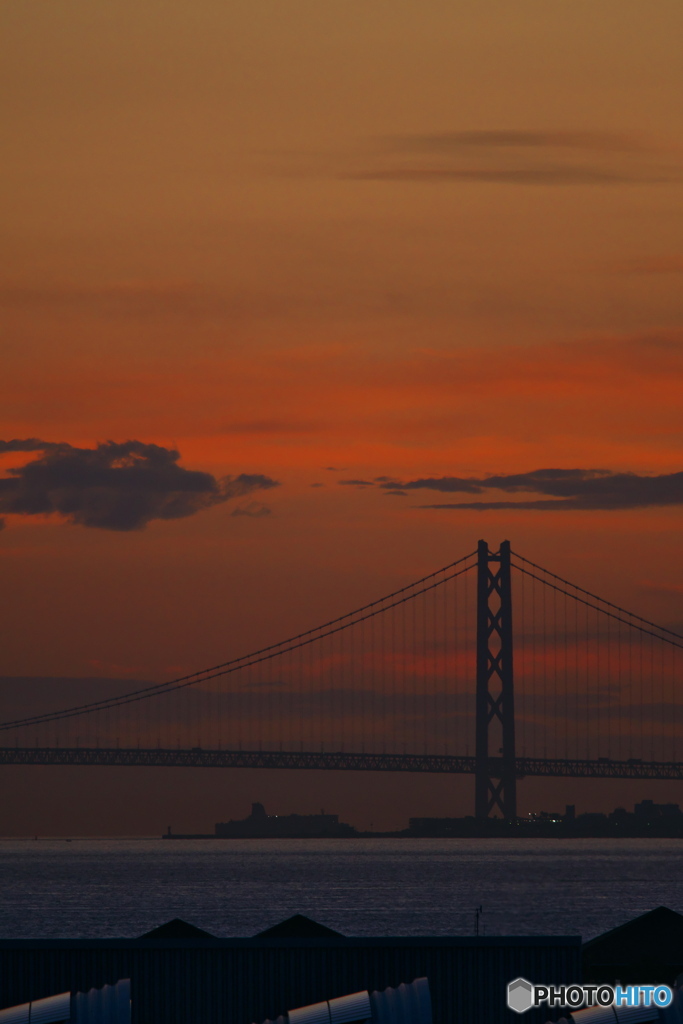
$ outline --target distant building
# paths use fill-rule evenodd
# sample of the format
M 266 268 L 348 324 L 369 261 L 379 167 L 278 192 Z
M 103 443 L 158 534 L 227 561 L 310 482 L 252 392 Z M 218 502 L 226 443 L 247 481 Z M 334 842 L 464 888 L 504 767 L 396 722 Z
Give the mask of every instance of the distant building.
M 280 816 L 267 814 L 264 805 L 255 801 L 250 815 L 244 819 L 215 824 L 215 835 L 219 838 L 326 838 L 349 837 L 357 834 L 353 826 L 338 821 L 338 815 L 321 813 L 312 815 L 293 814 Z
M 681 817 L 681 812 L 678 804 L 673 803 L 663 804 L 656 804 L 651 800 L 644 800 L 634 806 L 634 813 L 637 818 L 642 821 L 661 821 L 661 819 L 676 819 Z
M 650 800 L 642 800 L 631 813 L 620 807 L 609 814 L 597 812 L 576 813 L 575 805 L 567 805 L 564 813 L 542 811 L 508 822 L 499 819 L 453 818 L 410 818 L 407 835 L 428 837 L 507 836 L 513 835 L 532 838 L 544 836 L 625 838 L 630 837 L 660 837 L 683 838 L 683 813 L 676 803 L 657 804 Z

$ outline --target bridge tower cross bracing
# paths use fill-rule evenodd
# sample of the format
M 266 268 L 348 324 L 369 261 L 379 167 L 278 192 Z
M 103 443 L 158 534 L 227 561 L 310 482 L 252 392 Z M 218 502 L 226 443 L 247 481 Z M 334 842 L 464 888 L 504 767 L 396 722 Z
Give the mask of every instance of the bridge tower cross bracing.
M 498 811 L 507 822 L 516 820 L 516 786 L 511 575 L 510 541 L 503 541 L 498 552 L 491 552 L 486 541 L 478 542 L 476 689 L 475 804 L 475 816 L 482 819 Z M 495 778 L 490 773 L 490 757 L 500 758 L 500 770 Z

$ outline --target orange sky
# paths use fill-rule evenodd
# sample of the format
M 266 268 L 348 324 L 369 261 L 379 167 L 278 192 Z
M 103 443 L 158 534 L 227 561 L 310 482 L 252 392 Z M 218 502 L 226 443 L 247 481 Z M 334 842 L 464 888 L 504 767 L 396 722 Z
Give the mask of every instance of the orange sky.
M 525 473 L 541 468 L 596 468 L 645 476 L 681 472 L 683 365 L 683 77 L 681 0 L 518 0 L 372 0 L 249 0 L 141 5 L 124 0 L 76 0 L 54 5 L 29 0 L 3 6 L 0 63 L 9 151 L 1 169 L 6 241 L 0 263 L 3 373 L 0 377 L 0 438 L 37 438 L 88 449 L 111 438 L 178 449 L 183 467 L 216 475 L 263 474 L 281 486 L 132 533 L 70 525 L 56 516 L 8 515 L 0 539 L 5 627 L 0 675 L 165 679 L 289 634 L 394 588 L 471 550 L 481 535 L 494 544 L 507 536 L 525 556 L 658 620 L 682 624 L 680 506 L 568 512 L 433 510 L 418 506 L 468 498 L 418 490 L 397 498 L 375 488 L 339 486 L 339 479 L 466 477 Z M 415 812 L 449 813 L 447 786 L 416 781 Z M 351 784 L 330 779 L 302 782 L 300 811 L 329 789 L 353 808 Z M 196 801 L 188 796 L 174 814 L 197 829 Z M 1 454 L 0 467 L 21 467 L 35 454 Z M 147 811 L 127 811 L 129 831 L 145 830 Z M 469 811 L 469 783 L 458 783 L 457 811 Z M 44 831 L 15 810 L 16 828 Z M 248 809 L 228 794 L 235 816 Z

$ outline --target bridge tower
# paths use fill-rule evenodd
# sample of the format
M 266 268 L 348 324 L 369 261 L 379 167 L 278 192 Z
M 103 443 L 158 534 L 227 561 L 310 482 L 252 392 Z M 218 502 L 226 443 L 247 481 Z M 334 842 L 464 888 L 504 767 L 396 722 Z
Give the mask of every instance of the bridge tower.
M 475 814 L 477 818 L 488 818 L 491 813 L 499 811 L 505 820 L 511 821 L 516 818 L 516 784 L 513 670 L 513 647 L 510 542 L 503 541 L 498 552 L 491 552 L 486 541 L 479 541 L 478 546 L 476 693 Z M 492 774 L 491 758 L 497 760 L 497 770 Z

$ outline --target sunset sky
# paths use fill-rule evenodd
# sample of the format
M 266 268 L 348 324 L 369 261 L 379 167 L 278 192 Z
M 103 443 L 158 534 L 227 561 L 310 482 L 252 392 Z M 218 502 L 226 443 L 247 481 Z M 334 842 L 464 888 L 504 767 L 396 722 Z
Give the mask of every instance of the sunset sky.
M 0 41 L 6 153 L 1 166 L 5 241 L 1 267 L 0 483 L 2 610 L 0 669 L 5 707 L 41 680 L 66 695 L 73 680 L 161 681 L 221 661 L 315 625 L 447 564 L 488 538 L 493 547 L 506 538 L 527 558 L 674 629 L 683 629 L 681 514 L 683 501 L 683 7 L 680 0 L 207 0 L 146 5 L 126 0 L 3 0 Z M 331 810 L 361 826 L 393 827 L 412 814 L 471 813 L 473 780 L 369 778 L 146 770 L 2 768 L 11 791 L 2 833 L 147 832 L 212 829 L 214 821 L 245 815 L 256 798 L 275 812 Z M 677 788 L 525 783 L 523 811 L 566 802 L 600 810 L 647 796 L 683 800 Z

